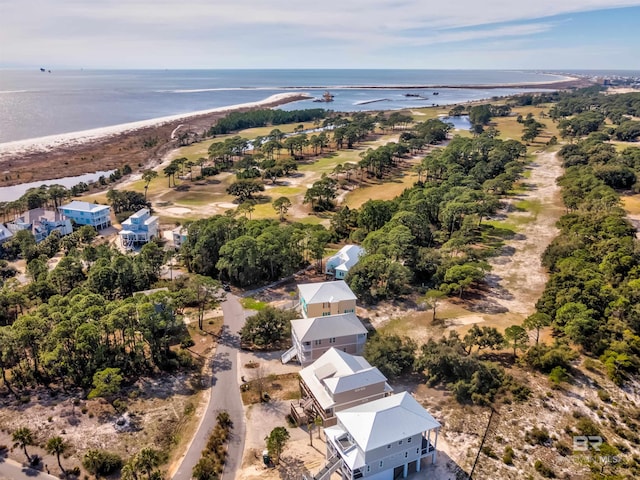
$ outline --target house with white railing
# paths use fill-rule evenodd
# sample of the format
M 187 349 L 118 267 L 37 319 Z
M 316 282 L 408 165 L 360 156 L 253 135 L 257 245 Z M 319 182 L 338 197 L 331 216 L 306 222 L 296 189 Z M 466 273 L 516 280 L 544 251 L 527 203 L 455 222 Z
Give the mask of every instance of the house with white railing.
M 111 225 L 110 214 L 110 206 L 75 200 L 58 208 L 61 213 L 67 218 L 72 220 L 79 225 L 88 225 L 92 226 L 98 230 L 106 228 Z
M 333 472 L 339 472 L 343 480 L 353 480 L 363 478 L 370 480 L 392 480 L 421 470 L 423 462 L 435 463 L 438 433 L 441 426 L 409 393 L 403 392 L 337 412 L 337 424 L 324 429 L 326 440 L 326 465 L 312 479 L 317 480 L 328 480 Z
M 147 243 L 158 236 L 158 228 L 159 220 L 157 216 L 152 216 L 149 209 L 142 208 L 127 219 L 122 222 L 122 229 L 119 233 L 122 244 L 125 248 L 130 249 Z
M 368 402 L 391 395 L 393 390 L 389 385 L 386 378 L 378 368 L 371 366 L 364 357 L 349 354 L 336 348 L 331 348 L 310 365 L 302 369 L 299 373 L 299 379 L 301 398 L 291 404 L 291 413 L 294 419 L 301 425 L 320 417 L 325 427 L 335 425 L 337 420 L 335 416 L 337 412 Z

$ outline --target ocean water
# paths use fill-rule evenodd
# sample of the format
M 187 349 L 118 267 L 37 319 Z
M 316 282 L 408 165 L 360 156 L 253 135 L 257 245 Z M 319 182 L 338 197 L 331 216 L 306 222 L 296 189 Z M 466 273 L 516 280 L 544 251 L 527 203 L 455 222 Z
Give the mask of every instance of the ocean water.
M 330 103 L 315 103 L 309 100 L 292 103 L 279 107 L 287 110 L 320 107 L 340 111 L 395 109 L 447 104 L 512 94 L 516 91 L 532 91 L 525 89 L 441 88 L 441 86 L 517 84 L 558 80 L 558 76 L 529 71 L 454 70 L 177 70 L 150 71 L 117 70 L 101 71 L 73 70 L 45 72 L 35 69 L 30 71 L 0 70 L 0 143 L 78 131 L 260 100 L 277 93 L 299 91 L 319 98 L 326 89 L 332 92 L 335 101 Z M 438 88 L 410 89 L 404 87 L 417 86 L 438 86 Z M 365 88 L 383 86 L 396 88 Z M 407 97 L 407 93 L 421 95 Z

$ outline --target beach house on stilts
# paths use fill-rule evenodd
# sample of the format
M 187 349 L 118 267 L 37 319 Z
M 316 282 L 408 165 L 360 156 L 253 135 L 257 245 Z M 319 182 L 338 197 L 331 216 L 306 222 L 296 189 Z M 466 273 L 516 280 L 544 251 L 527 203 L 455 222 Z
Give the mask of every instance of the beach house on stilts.
M 312 480 L 328 480 L 334 472 L 338 472 L 343 480 L 354 480 L 362 478 L 369 480 L 393 480 L 421 470 L 423 462 L 429 461 L 435 464 L 438 433 L 441 426 L 407 391 L 337 412 L 337 425 L 324 429 L 326 440 L 326 465 L 314 476 Z

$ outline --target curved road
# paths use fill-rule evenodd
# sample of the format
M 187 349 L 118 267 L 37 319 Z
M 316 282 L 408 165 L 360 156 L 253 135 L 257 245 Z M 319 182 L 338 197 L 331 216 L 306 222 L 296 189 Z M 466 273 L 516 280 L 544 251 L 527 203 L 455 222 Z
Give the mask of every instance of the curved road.
M 238 382 L 238 367 L 237 362 L 240 345 L 238 333 L 245 321 L 245 312 L 236 296 L 227 293 L 225 301 L 221 305 L 224 317 L 223 331 L 216 348 L 216 352 L 211 362 L 211 390 L 208 404 L 199 426 L 176 472 L 173 476 L 173 480 L 190 480 L 193 467 L 199 461 L 202 451 L 206 445 L 209 435 L 216 423 L 216 415 L 223 410 L 228 412 L 233 422 L 233 427 L 228 448 L 228 454 L 223 473 L 224 480 L 233 480 L 241 464 L 244 446 L 245 432 L 244 412 Z
M 10 459 L 6 458 L 6 456 L 0 456 L 0 480 L 59 480 L 58 477 L 27 467 L 22 464 Z

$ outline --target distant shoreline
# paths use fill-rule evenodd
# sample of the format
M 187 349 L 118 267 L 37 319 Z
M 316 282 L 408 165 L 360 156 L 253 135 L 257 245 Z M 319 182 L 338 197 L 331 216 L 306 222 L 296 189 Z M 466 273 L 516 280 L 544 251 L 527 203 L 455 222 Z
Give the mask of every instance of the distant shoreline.
M 313 98 L 309 93 L 291 91 L 273 95 L 260 101 L 222 107 L 87 130 L 2 143 L 0 147 L 0 187 L 38 181 L 48 180 L 119 168 L 128 164 L 135 170 L 150 165 L 177 144 L 174 140 L 175 133 L 181 129 L 201 133 L 210 127 L 220 118 L 231 112 L 274 107 L 288 103 Z M 472 89 L 526 88 L 555 89 L 573 88 L 594 84 L 585 78 L 563 76 L 556 81 L 547 82 L 485 85 L 406 85 L 323 87 L 288 87 L 295 90 L 330 89 L 435 89 L 439 88 Z M 150 148 L 144 146 L 149 139 L 154 140 L 154 145 Z
M 178 121 L 184 121 L 198 117 L 212 114 L 227 113 L 251 108 L 276 106 L 313 97 L 306 94 L 292 92 L 272 95 L 260 101 L 252 102 L 172 115 L 96 128 L 91 129 L 0 143 L 0 165 L 6 155 L 10 156 L 48 151 L 60 147 L 69 146 L 74 144 L 78 145 L 93 140 L 152 127 L 157 127 Z M 172 132 L 178 129 L 181 125 L 177 125 Z
M 234 105 L 122 124 L 94 129 L 4 143 L 0 144 L 0 187 L 10 186 L 37 181 L 50 180 L 55 184 L 55 179 L 100 171 L 116 169 L 128 164 L 135 170 L 151 164 L 176 145 L 174 138 L 176 130 L 183 129 L 201 134 L 207 130 L 219 119 L 232 112 L 240 112 L 263 108 L 271 108 L 288 103 L 311 98 L 308 94 L 290 92 L 270 96 L 260 101 Z M 153 145 L 145 147 L 147 141 L 152 141 Z

